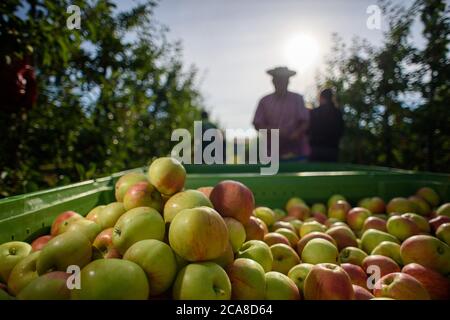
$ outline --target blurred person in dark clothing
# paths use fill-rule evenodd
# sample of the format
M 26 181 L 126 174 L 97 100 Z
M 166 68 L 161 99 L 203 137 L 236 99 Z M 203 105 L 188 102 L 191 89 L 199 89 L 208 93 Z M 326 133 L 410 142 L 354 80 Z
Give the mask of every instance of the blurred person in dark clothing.
M 328 88 L 321 91 L 319 99 L 320 106 L 310 111 L 310 115 L 309 138 L 311 150 L 310 161 L 327 162 L 335 162 L 338 160 L 339 148 L 339 143 L 344 130 L 344 124 L 342 114 L 334 102 L 333 93 L 331 89 Z

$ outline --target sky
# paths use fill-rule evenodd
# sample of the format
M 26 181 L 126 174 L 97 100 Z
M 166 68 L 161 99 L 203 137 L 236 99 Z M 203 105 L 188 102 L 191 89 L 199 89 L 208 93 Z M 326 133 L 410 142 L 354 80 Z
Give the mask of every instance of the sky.
M 381 45 L 386 22 L 381 16 L 381 30 L 369 29 L 366 24 L 370 15 L 367 11 L 368 7 L 377 4 L 377 0 L 201 0 L 160 0 L 160 4 L 155 10 L 155 18 L 170 29 L 168 36 L 169 40 L 181 40 L 183 47 L 183 59 L 187 66 L 193 64 L 199 69 L 198 86 L 205 99 L 205 104 L 213 120 L 218 121 L 223 128 L 238 129 L 246 129 L 250 128 L 256 106 L 260 98 L 272 92 L 271 78 L 264 72 L 272 67 L 284 65 L 297 71 L 297 75 L 291 79 L 290 90 L 303 94 L 307 101 L 314 101 L 316 94 L 315 75 L 323 69 L 326 56 L 330 53 L 332 33 L 338 33 L 348 44 L 354 36 L 365 38 L 375 45 Z M 133 4 L 133 0 L 118 0 L 118 9 L 128 8 Z M 413 40 L 420 42 L 420 27 L 417 23 L 413 28 Z M 409 4 L 411 0 L 393 0 L 398 3 Z

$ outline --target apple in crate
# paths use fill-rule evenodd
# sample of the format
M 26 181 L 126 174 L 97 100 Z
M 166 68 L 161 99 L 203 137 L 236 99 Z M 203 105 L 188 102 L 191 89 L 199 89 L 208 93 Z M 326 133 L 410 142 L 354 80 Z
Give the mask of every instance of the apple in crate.
M 301 298 L 300 293 L 294 281 L 285 275 L 281 273 L 274 271 L 270 271 L 265 274 L 266 285 L 265 294 L 265 300 L 300 300 Z
M 52 236 L 50 235 L 44 235 L 35 239 L 31 244 L 32 250 L 33 252 L 41 250 L 52 238 Z
M 84 218 L 81 215 L 73 211 L 65 211 L 67 212 L 60 213 L 55 219 L 52 224 L 50 235 L 55 236 L 64 232 L 72 221 L 73 221 Z
M 352 230 L 346 226 L 334 226 L 326 231 L 326 234 L 330 235 L 335 241 L 337 245 L 338 250 L 341 250 L 347 247 L 358 247 L 356 237 Z
M 290 242 L 289 241 L 284 235 L 274 232 L 269 232 L 271 233 L 267 233 L 264 237 L 264 242 L 271 246 L 275 244 L 285 244 L 289 246 L 290 246 Z
M 416 193 L 416 195 L 420 197 L 426 201 L 433 207 L 434 207 L 438 206 L 440 202 L 440 198 L 436 191 L 433 189 L 429 187 L 421 187 Z
M 251 259 L 259 263 L 263 268 L 266 273 L 271 270 L 273 262 L 273 256 L 271 252 L 270 248 L 265 242 L 257 240 L 251 240 L 244 243 L 240 249 L 237 255 L 238 258 L 246 258 Z
M 317 238 L 325 239 L 334 245 L 337 246 L 337 245 L 334 239 L 329 235 L 325 233 L 321 232 L 311 232 L 299 240 L 296 245 L 296 250 L 299 256 L 301 256 L 304 248 L 307 243 L 311 240 Z
M 174 158 L 168 157 L 163 157 L 157 159 L 153 161 L 149 167 L 148 172 L 148 178 L 150 182 L 161 194 L 168 195 L 172 195 L 182 190 L 186 179 L 186 170 L 180 162 Z
M 268 233 L 268 229 L 264 222 L 260 219 L 254 216 L 251 216 L 248 221 L 244 226 L 246 234 L 246 241 L 253 240 L 263 240 L 266 233 L 267 234 Z
M 234 253 L 238 252 L 243 243 L 245 242 L 246 238 L 246 232 L 244 226 L 237 220 L 233 218 L 227 217 L 225 217 L 224 220 L 227 226 L 229 236 L 229 240 L 231 244 Z
M 366 289 L 360 286 L 354 284 L 353 287 L 353 288 L 355 295 L 355 300 L 370 300 L 374 298 L 374 295 L 371 293 Z
M 374 266 L 378 267 L 381 276 L 396 272 L 400 272 L 400 268 L 394 260 L 388 257 L 380 255 L 370 255 L 363 260 L 362 267 L 366 272 L 367 274 L 371 274 Z
M 365 231 L 370 229 L 374 229 L 379 230 L 385 232 L 387 232 L 386 223 L 386 221 L 378 217 L 370 216 L 372 217 L 368 217 L 364 222 L 362 229 L 362 231 Z
M 212 208 L 213 206 L 209 198 L 205 196 L 202 192 L 195 190 L 187 190 L 175 194 L 168 199 L 164 206 L 164 219 L 166 223 L 170 223 L 173 219 L 177 213 L 185 209 L 190 209 L 203 206 L 210 207 Z
M 32 249 L 31 245 L 25 242 L 17 241 L 10 241 L 12 242 L 7 242 L 0 245 L 0 282 L 6 283 L 8 280 L 10 274 L 15 265 L 30 254 Z
M 8 280 L 8 286 L 9 292 L 16 296 L 19 292 L 38 276 L 36 269 L 36 265 L 37 259 L 40 253 L 39 251 L 31 253 L 26 257 L 17 263 L 10 273 Z
M 147 181 L 147 177 L 142 173 L 132 172 L 126 174 L 119 178 L 115 185 L 115 197 L 118 202 L 122 202 L 125 194 L 130 187 L 135 184 L 139 182 Z
M 450 280 L 436 271 L 433 270 L 416 263 L 411 263 L 403 267 L 402 272 L 407 274 L 413 277 L 421 283 L 425 288 L 433 300 L 450 300 Z
M 245 258 L 239 258 L 227 267 L 226 270 L 231 283 L 232 300 L 260 300 L 264 299 L 265 293 L 265 274 L 264 270 L 260 264 L 253 260 Z
M 325 263 L 337 263 L 339 254 L 338 249 L 333 244 L 328 241 L 320 238 L 316 238 L 309 241 L 305 246 L 302 252 L 301 258 L 302 262 L 314 264 Z
M 352 284 L 357 285 L 363 288 L 367 289 L 367 275 L 363 269 L 360 266 L 348 263 L 341 263 L 341 268 L 347 273 L 351 280 Z
M 275 244 L 270 247 L 273 256 L 272 271 L 276 271 L 287 275 L 290 269 L 296 265 L 300 263 L 300 259 L 294 249 L 288 245 L 284 244 Z
M 70 274 L 62 271 L 53 271 L 40 276 L 31 281 L 28 285 L 19 292 L 16 299 L 23 300 L 70 300 L 71 291 L 66 284 Z
M 361 230 L 363 227 L 365 221 L 371 214 L 371 212 L 367 209 L 359 207 L 355 207 L 350 210 L 347 215 L 347 223 L 352 230 L 357 231 Z
M 384 276 L 376 283 L 373 292 L 375 297 L 383 297 L 392 298 L 398 300 L 429 300 L 430 297 L 427 291 L 421 283 L 413 277 L 405 273 L 397 272 L 395 273 L 391 273 Z
M 116 258 L 120 258 L 121 256 L 120 252 L 114 247 L 112 239 L 113 234 L 114 230 L 113 228 L 108 228 L 99 233 L 93 242 L 93 259 L 100 259 L 102 258 L 107 259 Z
M 128 211 L 134 208 L 143 207 L 149 207 L 154 209 L 158 211 L 158 212 L 162 212 L 163 205 L 163 201 L 161 195 L 158 191 L 154 186 L 147 182 L 139 182 L 130 187 L 127 191 L 124 196 L 123 203 L 125 210 Z
M 356 247 L 347 247 L 340 251 L 339 258 L 340 262 L 343 263 L 354 264 L 352 265 L 362 266 L 362 263 L 364 259 L 368 256 L 367 253 L 360 249 Z
M 300 263 L 295 266 L 289 270 L 288 275 L 289 278 L 294 281 L 294 282 L 297 286 L 299 290 L 300 294 L 302 294 L 304 289 L 304 282 L 307 276 L 314 265 L 313 264 L 305 263 Z

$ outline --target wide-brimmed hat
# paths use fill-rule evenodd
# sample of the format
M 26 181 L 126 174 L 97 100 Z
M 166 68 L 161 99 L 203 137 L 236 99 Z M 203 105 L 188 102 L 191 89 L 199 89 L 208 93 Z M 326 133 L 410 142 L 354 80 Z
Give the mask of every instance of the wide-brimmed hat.
M 274 76 L 272 77 L 279 76 L 290 77 L 295 75 L 296 73 L 296 71 L 291 70 L 284 66 L 282 67 L 277 67 L 266 71 L 269 75 Z

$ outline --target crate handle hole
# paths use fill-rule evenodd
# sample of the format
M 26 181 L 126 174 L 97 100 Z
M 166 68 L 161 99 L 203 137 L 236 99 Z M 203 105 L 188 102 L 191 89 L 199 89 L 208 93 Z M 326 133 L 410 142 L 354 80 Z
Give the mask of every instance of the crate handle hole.
M 11 235 L 11 240 L 14 241 L 15 236 L 13 235 Z

